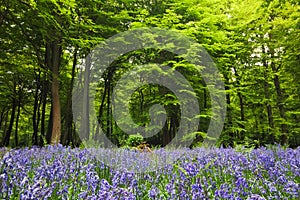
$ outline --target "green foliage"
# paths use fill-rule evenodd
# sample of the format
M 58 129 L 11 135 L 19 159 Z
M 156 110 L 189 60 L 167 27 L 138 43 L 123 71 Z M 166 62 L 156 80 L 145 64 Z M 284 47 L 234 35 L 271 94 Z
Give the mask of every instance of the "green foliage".
M 47 52 L 52 41 L 59 41 L 61 57 L 59 66 L 60 100 L 62 107 L 62 143 L 76 146 L 80 144 L 75 125 L 72 121 L 72 92 L 74 76 L 82 69 L 86 55 L 100 42 L 120 32 L 139 27 L 158 27 L 175 30 L 194 39 L 207 50 L 220 71 L 225 84 L 227 103 L 226 121 L 221 137 L 216 144 L 226 146 L 242 146 L 249 147 L 277 143 L 288 144 L 292 147 L 299 146 L 300 120 L 300 77 L 300 7 L 298 2 L 293 0 L 281 1 L 250 0 L 246 1 L 197 0 L 138 1 L 134 0 L 126 1 L 90 1 L 61 1 L 57 0 L 31 1 L 4 0 L 0 7 L 1 16 L 0 23 L 0 38 L 1 42 L 0 55 L 0 145 L 8 140 L 9 146 L 45 145 L 51 136 L 52 108 L 51 78 L 52 73 Z M 113 89 L 122 76 L 137 66 L 154 63 L 169 67 L 184 75 L 194 89 L 201 113 L 197 116 L 200 120 L 199 130 L 195 133 L 187 133 L 186 139 L 196 138 L 193 146 L 201 146 L 203 139 L 207 138 L 206 134 L 211 118 L 211 101 L 208 87 L 200 73 L 184 58 L 162 49 L 141 49 L 121 56 L 113 62 L 97 85 L 96 101 L 94 102 L 101 128 L 117 146 L 134 145 L 127 140 L 140 141 L 127 136 L 113 120 L 111 98 Z M 129 102 L 130 114 L 134 122 L 140 126 L 147 127 L 150 122 L 149 108 L 157 103 L 165 107 L 167 117 L 166 124 L 157 135 L 146 139 L 151 145 L 165 146 L 174 136 L 180 125 L 181 110 L 179 99 L 168 88 L 153 84 L 145 84 L 134 92 Z M 89 129 L 91 142 L 97 134 L 96 124 L 91 124 Z M 161 71 L 160 67 L 141 69 L 148 73 Z M 127 124 L 129 118 L 124 118 L 120 123 Z M 130 87 L 134 84 L 133 80 L 125 86 Z M 194 54 L 192 49 L 186 54 Z M 39 141 L 33 141 L 36 135 Z
M 130 147 L 135 147 L 142 143 L 144 140 L 143 136 L 138 133 L 139 134 L 134 134 L 133 136 L 133 134 L 128 136 L 128 139 L 126 141 L 126 145 Z
M 257 141 L 252 142 L 248 140 L 246 141 L 242 144 L 235 144 L 234 148 L 236 152 L 250 152 L 255 148 L 257 147 Z

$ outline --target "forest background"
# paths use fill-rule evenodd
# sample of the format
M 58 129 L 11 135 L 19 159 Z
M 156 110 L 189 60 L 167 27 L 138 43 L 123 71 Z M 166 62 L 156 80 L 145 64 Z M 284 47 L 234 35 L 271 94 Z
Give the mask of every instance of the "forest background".
M 118 33 L 140 27 L 158 27 L 177 31 L 193 39 L 203 46 L 211 56 L 218 68 L 225 84 L 227 113 L 223 131 L 217 145 L 232 146 L 240 145 L 255 146 L 278 143 L 295 147 L 300 145 L 300 10 L 299 0 L 153 0 L 149 1 L 139 0 L 71 0 L 67 1 L 53 0 L 0 0 L 0 145 L 14 147 L 53 144 L 60 143 L 64 145 L 78 146 L 82 143 L 77 133 L 72 111 L 72 97 L 75 77 L 86 64 L 85 58 L 94 47 L 106 39 Z M 137 65 L 148 63 L 159 63 L 174 68 L 186 77 L 196 92 L 201 113 L 199 131 L 191 134 L 196 138 L 191 146 L 200 146 L 204 138 L 211 118 L 211 103 L 208 88 L 201 75 L 196 73 L 193 65 L 171 53 L 160 49 L 142 49 L 123 55 L 110 66 L 97 86 L 95 108 L 102 129 L 114 144 L 124 146 L 129 136 L 118 127 L 112 116 L 111 96 L 114 87 L 123 74 Z M 158 134 L 146 140 L 153 146 L 165 146 L 172 140 L 180 124 L 180 107 L 177 97 L 168 89 L 159 85 L 148 84 L 139 88 L 132 96 L 130 114 L 136 123 L 142 125 L 149 123 L 149 108 L 156 103 L 163 104 L 167 112 L 166 124 Z M 89 124 L 86 128 L 91 139 L 96 136 L 99 129 L 98 124 Z

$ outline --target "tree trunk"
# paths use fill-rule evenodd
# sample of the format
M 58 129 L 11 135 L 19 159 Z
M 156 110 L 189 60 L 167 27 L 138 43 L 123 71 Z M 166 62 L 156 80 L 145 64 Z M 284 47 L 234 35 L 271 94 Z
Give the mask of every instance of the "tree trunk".
M 280 116 L 284 121 L 284 123 L 281 123 L 281 127 L 282 135 L 281 140 L 282 144 L 286 144 L 287 142 L 287 138 L 288 128 L 286 123 L 285 109 L 283 103 L 283 96 L 280 83 L 279 77 L 277 74 L 278 70 L 275 65 L 275 63 L 273 60 L 275 56 L 274 55 L 275 53 L 273 48 L 269 47 L 270 48 L 271 58 L 272 59 L 271 66 L 272 71 L 274 74 L 273 82 L 274 82 L 276 92 L 277 96 L 277 104 Z M 269 33 L 270 42 L 272 38 L 272 37 L 271 33 L 270 35 Z
M 50 83 L 48 79 L 47 78 L 47 73 L 51 67 L 51 45 L 50 43 L 46 43 L 45 60 L 45 71 L 43 75 L 42 97 L 41 102 L 42 100 L 42 105 L 41 128 L 41 140 L 43 140 L 41 143 L 42 146 L 44 142 L 44 139 L 46 140 L 47 144 L 50 144 L 51 140 L 52 120 L 52 102 L 51 105 L 50 115 L 48 121 L 48 129 L 46 132 L 46 127 L 45 123 L 46 119 L 46 113 L 47 99 L 49 88 Z
M 107 111 L 106 115 L 107 113 L 106 120 L 107 125 L 106 129 L 108 138 L 111 139 L 110 137 L 111 135 L 110 128 L 111 122 L 110 117 L 111 119 L 110 112 L 111 114 L 110 109 L 111 105 L 110 104 L 110 97 L 111 93 L 110 82 L 110 74 L 109 72 L 108 78 L 107 93 Z
M 7 130 L 7 125 L 9 113 L 9 109 L 4 108 L 3 111 L 3 115 L 1 115 L 1 129 L 4 134 L 2 134 L 1 139 L 1 147 L 3 147 L 3 143 L 5 136 L 5 134 Z
M 15 146 L 18 146 L 19 145 L 18 136 L 18 128 L 20 115 L 21 103 L 22 96 L 22 92 L 19 88 L 18 94 L 20 95 L 18 97 L 17 110 L 16 122 L 15 129 Z
M 59 86 L 59 69 L 61 54 L 61 48 L 59 42 L 60 41 L 54 41 L 52 44 L 52 49 L 51 47 L 52 53 L 51 61 L 52 81 L 51 85 L 52 99 L 52 109 L 53 115 L 52 119 L 53 119 L 52 125 L 51 140 L 51 144 L 57 144 L 60 142 L 61 132 L 61 109 L 60 105 Z
M 107 121 L 106 119 L 107 125 L 106 129 L 107 133 L 107 136 L 110 140 L 113 130 L 112 116 L 111 103 L 111 84 L 113 77 L 113 73 L 114 75 L 115 68 L 111 68 L 108 70 L 107 79 L 107 112 L 106 110 L 107 117 Z
M 263 83 L 264 85 L 264 89 L 265 99 L 270 100 L 269 87 L 268 79 L 268 75 L 267 72 L 269 71 L 268 68 L 268 64 L 266 60 L 264 58 L 263 61 L 263 66 L 265 67 L 264 72 L 264 79 Z M 273 129 L 274 127 L 274 123 L 273 119 L 272 108 L 268 101 L 266 104 L 267 113 L 268 117 L 268 123 L 270 128 Z M 265 50 L 265 46 L 262 46 L 263 50 L 264 55 L 266 53 Z
M 236 68 L 234 67 L 233 67 L 236 78 L 237 88 L 237 92 L 239 100 L 240 112 L 240 120 L 242 122 L 238 125 L 243 129 L 245 129 L 245 124 L 244 126 L 245 118 L 244 103 L 244 99 L 240 89 L 238 88 L 241 86 L 239 73 L 238 73 Z M 244 139 L 244 132 L 243 130 L 241 135 L 240 133 L 240 139 Z
M 283 97 L 282 92 L 278 75 L 275 75 L 274 78 L 274 83 L 277 95 L 277 103 L 279 111 L 280 116 L 284 121 L 285 122 L 281 124 L 282 135 L 281 140 L 282 144 L 286 144 L 287 142 L 287 137 L 288 129 L 287 124 L 285 124 L 286 119 L 284 106 L 283 103 Z
M 273 115 L 272 108 L 269 102 L 265 103 L 267 111 L 268 123 L 269 127 L 267 131 L 267 141 L 273 143 L 275 139 L 274 133 L 270 132 L 274 129 L 275 125 L 274 127 Z M 264 88 L 265 98 L 268 101 L 270 100 L 269 88 L 269 84 L 267 78 L 266 72 L 264 72 Z
M 271 105 L 267 102 L 266 104 L 268 119 L 269 127 L 273 129 L 274 127 L 273 117 Z M 265 98 L 269 100 L 270 99 L 269 90 L 269 85 L 265 79 L 264 81 L 264 88 Z
M 208 88 L 204 87 L 203 92 L 203 108 L 206 109 L 208 108 L 207 103 L 208 99 L 207 98 L 208 94 L 207 96 L 207 89 Z
M 51 144 L 52 127 L 53 125 L 53 113 L 52 104 L 51 106 L 50 115 L 49 117 L 47 130 L 46 137 L 47 144 Z
M 12 101 L 12 109 L 10 118 L 10 122 L 7 130 L 5 134 L 3 142 L 2 141 L 3 146 L 8 146 L 10 141 L 10 137 L 11 135 L 14 122 L 16 108 L 16 104 L 17 104 L 15 96 L 16 96 L 16 82 L 14 81 Z
M 48 85 L 49 83 L 46 79 L 46 75 L 43 76 L 45 76 L 43 82 L 42 91 L 41 102 L 42 106 L 41 115 L 41 127 L 40 131 L 41 129 L 40 145 L 42 146 L 44 145 L 45 133 L 45 126 L 46 110 L 47 101 Z
M 4 130 L 1 128 L 3 127 L 3 123 L 5 123 L 7 118 L 7 112 L 6 107 L 3 107 L 2 111 L 1 109 L 0 120 L 0 130 Z
M 89 54 L 86 59 L 86 63 L 84 75 L 84 83 L 83 100 L 83 104 L 82 117 L 81 128 L 81 132 L 83 135 L 83 139 L 88 140 L 89 140 L 90 132 L 90 123 L 89 112 L 90 114 L 89 107 L 89 89 L 90 77 L 91 59 Z
M 225 85 L 226 96 L 227 114 L 227 122 L 224 128 L 224 132 L 225 130 L 228 134 L 230 138 L 228 145 L 233 146 L 234 143 L 233 142 L 235 139 L 235 135 L 233 131 L 232 130 L 233 121 L 232 116 L 231 100 L 230 93 L 230 87 L 229 78 L 226 73 L 224 73 Z M 229 132 L 228 130 L 229 128 Z
M 36 79 L 36 84 L 34 100 L 33 117 L 32 119 L 33 123 L 33 134 L 32 141 L 33 145 L 37 145 L 38 143 L 38 127 L 39 121 L 37 116 L 39 111 L 38 106 L 39 108 L 39 100 L 40 82 L 40 69 L 37 75 L 36 71 L 35 73 Z
M 95 141 L 96 139 L 98 142 L 99 135 L 100 137 L 101 120 L 104 113 L 104 105 L 106 97 L 107 91 L 107 85 L 108 83 L 106 78 L 105 77 L 104 90 L 101 102 L 99 109 L 98 121 L 96 129 Z
M 73 127 L 73 123 L 72 104 L 72 94 L 74 82 L 75 72 L 76 67 L 77 63 L 77 48 L 75 48 L 74 53 L 72 69 L 71 75 L 71 79 L 67 96 L 66 114 L 65 119 L 66 121 L 65 126 L 66 133 L 65 133 L 63 138 L 62 141 L 63 144 L 70 144 L 68 143 L 72 142 Z

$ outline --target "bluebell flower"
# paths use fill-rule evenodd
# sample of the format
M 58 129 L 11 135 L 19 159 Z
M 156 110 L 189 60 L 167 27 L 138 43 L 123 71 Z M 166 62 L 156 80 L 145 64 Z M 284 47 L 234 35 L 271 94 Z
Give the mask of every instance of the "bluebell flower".
M 249 200 L 267 200 L 265 198 L 260 196 L 261 195 L 256 194 L 252 194 L 251 196 L 246 199 Z
M 155 199 L 157 199 L 155 198 L 159 196 L 159 190 L 154 186 L 153 185 L 149 192 L 149 194 L 148 194 L 150 198 Z

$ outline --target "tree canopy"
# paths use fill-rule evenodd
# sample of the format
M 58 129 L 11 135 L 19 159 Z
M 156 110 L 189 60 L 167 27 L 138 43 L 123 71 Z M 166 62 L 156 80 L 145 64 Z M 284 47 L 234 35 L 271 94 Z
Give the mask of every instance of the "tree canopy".
M 278 143 L 289 145 L 293 147 L 300 145 L 300 10 L 299 1 L 293 0 L 166 0 L 143 1 L 129 0 L 77 0 L 64 1 L 58 0 L 2 0 L 0 7 L 0 131 L 0 145 L 5 146 L 23 146 L 53 144 L 61 143 L 65 145 L 79 146 L 82 140 L 78 135 L 72 112 L 72 97 L 75 78 L 83 67 L 89 65 L 86 58 L 96 45 L 115 34 L 141 27 L 158 27 L 173 30 L 191 38 L 205 48 L 220 71 L 226 89 L 226 120 L 221 136 L 217 141 L 217 145 L 232 146 L 239 144 L 260 146 L 265 144 Z M 195 92 L 199 103 L 200 115 L 200 124 L 197 133 L 189 133 L 194 136 L 193 146 L 200 145 L 207 136 L 206 132 L 212 117 L 210 92 L 203 78 L 186 59 L 162 49 L 148 48 L 127 53 L 115 60 L 105 72 L 98 85 L 94 104 L 97 111 L 97 117 L 101 127 L 96 124 L 87 124 L 83 127 L 87 132 L 90 139 L 96 139 L 100 127 L 114 144 L 120 146 L 124 144 L 128 136 L 118 125 L 114 119 L 112 111 L 112 96 L 113 90 L 120 78 L 130 70 L 139 65 L 151 63 L 158 63 L 178 71 L 188 80 Z M 165 146 L 174 138 L 180 125 L 180 105 L 175 94 L 167 88 L 157 84 L 147 84 L 138 88 L 133 94 L 130 100 L 130 114 L 136 124 L 144 126 L 150 123 L 149 109 L 156 103 L 163 105 L 166 111 L 166 122 L 161 130 L 154 136 L 147 138 L 147 142 L 152 145 Z M 89 118 L 89 112 L 85 112 L 83 117 Z M 128 87 L 134 83 L 128 82 Z

